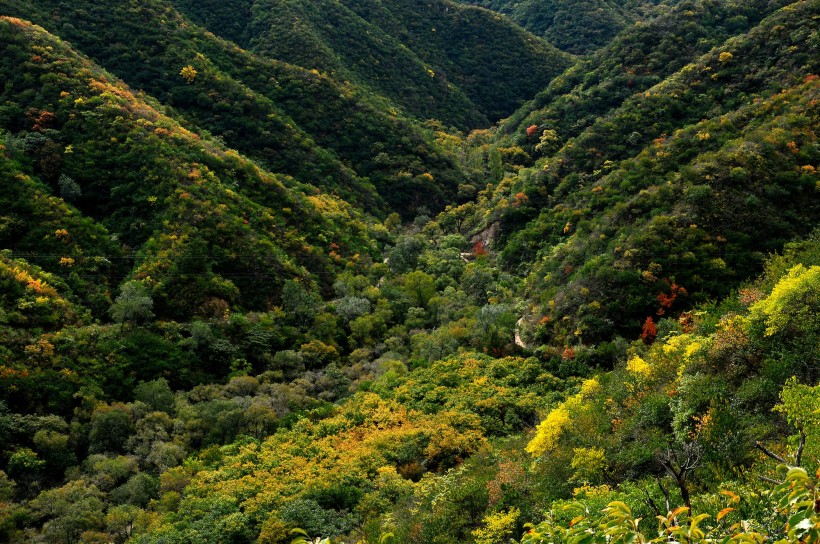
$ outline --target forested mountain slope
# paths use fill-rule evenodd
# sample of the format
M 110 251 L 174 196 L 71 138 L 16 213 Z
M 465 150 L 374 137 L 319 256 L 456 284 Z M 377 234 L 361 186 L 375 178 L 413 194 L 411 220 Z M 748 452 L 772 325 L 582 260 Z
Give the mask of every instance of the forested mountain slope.
M 655 6 L 662 3 L 673 4 L 678 3 L 660 0 L 524 0 L 520 1 L 500 0 L 466 0 L 465 3 L 479 5 L 507 15 L 515 22 L 565 51 L 576 54 L 587 54 L 605 45 L 622 30 L 636 21 L 652 14 Z
M 317 72 L 255 56 L 186 22 L 167 2 L 152 0 L 133 5 L 128 2 L 107 3 L 81 2 L 56 5 L 51 1 L 20 2 L 13 0 L 6 7 L 9 13 L 36 22 L 72 43 L 134 88 L 141 89 L 173 108 L 191 127 L 207 130 L 241 152 L 255 158 L 272 171 L 288 174 L 303 182 L 337 193 L 356 204 L 385 213 L 392 208 L 407 214 L 422 204 L 434 209 L 453 197 L 460 174 L 450 159 L 433 147 L 421 129 L 412 121 L 398 117 L 388 103 L 349 84 L 341 83 Z M 135 37 L 129 47 L 122 46 L 124 32 Z M 189 66 L 193 69 L 186 78 L 180 71 Z
M 530 141 L 526 148 L 545 157 L 502 182 L 487 203 L 495 212 L 482 214 L 484 225 L 497 221 L 502 261 L 529 274 L 528 284 L 549 324 L 541 329 L 562 339 L 599 342 L 615 331 L 637 330 L 656 310 L 658 295 L 671 296 L 670 286 L 683 287 L 694 300 L 725 293 L 733 278 L 744 278 L 754 271 L 765 252 L 775 249 L 801 229 L 811 229 L 817 212 L 816 174 L 812 169 L 816 157 L 816 77 L 817 67 L 815 22 L 818 6 L 812 2 L 797 2 L 765 19 L 749 33 L 733 38 L 654 86 L 632 95 L 594 119 L 592 125 L 577 132 L 552 116 L 579 115 L 570 104 L 602 108 L 595 92 L 565 95 L 549 101 L 549 110 L 530 115 L 527 131 L 520 125 L 515 137 Z M 569 314 L 571 330 L 562 325 Z
M 0 7 L 0 450 L 0 542 L 286 544 L 291 542 L 458 544 L 653 542 L 814 541 L 820 521 L 814 503 L 820 454 L 820 287 L 819 4 L 818 0 L 540 3 L 555 12 L 549 31 L 591 55 L 573 59 L 490 11 L 438 1 L 290 0 L 56 2 L 7 0 Z M 510 112 L 523 97 L 530 101 L 497 126 L 464 132 Z
M 412 115 L 423 119 L 434 118 L 461 128 L 474 128 L 507 116 L 570 64 L 569 58 L 549 44 L 490 12 L 442 0 L 422 3 L 414 0 L 375 2 L 368 0 L 328 0 L 309 2 L 301 0 L 267 1 L 254 2 L 240 43 L 257 54 L 330 73 L 333 77 L 353 81 L 399 104 Z M 194 2 L 175 0 L 175 5 L 195 18 L 204 11 Z M 223 24 L 211 17 L 211 29 L 220 33 Z M 245 1 L 230 0 L 239 4 L 236 14 L 244 13 Z
M 276 300 L 284 279 L 315 277 L 326 284 L 345 256 L 376 250 L 361 214 L 344 202 L 283 177 L 266 172 L 215 141 L 190 132 L 165 115 L 157 102 L 135 95 L 95 65 L 46 32 L 18 19 L 4 18 L 2 35 L 5 53 L 1 65 L 4 76 L 2 128 L 8 136 L 4 154 L 4 246 L 20 256 L 30 254 L 36 263 L 73 281 L 81 293 L 87 284 L 113 287 L 127 275 L 150 279 L 147 283 L 158 297 L 158 315 L 194 315 L 210 300 L 220 299 L 262 309 Z M 326 246 L 332 242 L 341 254 L 329 255 Z
M 721 46 L 730 37 L 746 33 L 768 15 L 790 2 L 786 0 L 771 2 L 763 0 L 752 0 L 739 6 L 728 2 L 695 1 L 660 7 L 652 12 L 652 17 L 626 29 L 615 37 L 609 45 L 587 58 L 581 59 L 500 126 L 500 132 L 514 136 L 515 143 L 525 146 L 527 152 L 543 155 L 554 149 L 546 146 L 538 150 L 534 149 L 537 142 L 526 139 L 525 128 L 534 124 L 556 131 L 562 142 L 589 127 L 600 116 L 617 107 L 625 100 L 659 83 L 713 48 Z

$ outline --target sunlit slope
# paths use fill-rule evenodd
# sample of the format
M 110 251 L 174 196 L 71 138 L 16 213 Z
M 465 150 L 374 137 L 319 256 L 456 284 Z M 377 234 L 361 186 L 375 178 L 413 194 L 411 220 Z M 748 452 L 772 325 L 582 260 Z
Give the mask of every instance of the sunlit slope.
M 497 221 L 500 235 L 497 247 L 507 267 L 529 275 L 527 286 L 539 306 L 532 311 L 544 318 L 538 331 L 546 338 L 600 342 L 618 332 L 632 334 L 659 309 L 658 295 L 672 296 L 673 285 L 686 289 L 690 302 L 726 293 L 730 286 L 758 271 L 764 255 L 815 226 L 818 211 L 816 135 L 811 127 L 817 124 L 816 91 L 816 2 L 796 2 L 765 19 L 748 33 L 731 39 L 656 85 L 625 100 L 575 135 L 551 118 L 530 117 L 533 136 L 523 135 L 539 158 L 534 166 L 509 175 L 481 210 L 485 226 Z M 569 111 L 570 94 L 559 111 Z
M 52 1 L 13 2 L 5 9 L 12 14 L 29 19 L 58 35 L 134 88 L 143 90 L 173 110 L 189 128 L 207 131 L 272 171 L 284 173 L 380 214 L 395 210 L 407 215 L 422 204 L 431 208 L 442 206 L 454 193 L 460 174 L 452 162 L 440 151 L 417 123 L 402 116 L 387 100 L 324 74 L 255 55 L 186 21 L 167 1 L 149 0 L 136 7 L 129 2 L 106 3 L 82 2 L 54 5 Z
M 262 309 L 276 303 L 282 281 L 290 277 L 327 284 L 335 270 L 353 255 L 375 249 L 364 216 L 344 202 L 307 187 L 303 190 L 289 178 L 268 172 L 212 139 L 187 130 L 167 116 L 153 99 L 136 95 L 89 60 L 40 28 L 18 19 L 2 19 L 3 58 L 0 67 L 7 82 L 2 92 L 2 129 L 12 134 L 6 160 L 16 161 L 26 182 L 5 193 L 7 220 L 17 230 L 5 241 L 15 253 L 31 252 L 35 263 L 56 274 L 71 277 L 72 268 L 59 260 L 68 256 L 82 269 L 100 259 L 99 274 L 114 266 L 116 283 L 130 276 L 145 279 L 156 295 L 158 314 L 184 316 L 206 311 L 215 303 Z M 53 221 L 54 231 L 43 234 L 43 217 L 60 213 L 66 218 Z M 64 253 L 44 247 L 41 237 L 57 239 L 51 245 L 66 247 Z M 74 240 L 88 248 L 72 253 Z M 78 213 L 88 218 L 75 225 Z M 59 196 L 72 203 L 69 209 Z

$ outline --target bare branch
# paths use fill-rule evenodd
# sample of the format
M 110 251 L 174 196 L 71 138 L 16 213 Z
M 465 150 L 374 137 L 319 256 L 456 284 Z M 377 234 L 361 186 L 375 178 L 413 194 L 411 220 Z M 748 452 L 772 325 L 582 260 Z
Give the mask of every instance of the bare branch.
M 769 483 L 770 483 L 777 485 L 781 485 L 783 482 L 764 476 L 761 475 L 757 477 L 762 481 Z
M 760 443 L 759 441 L 755 441 L 755 446 L 759 449 L 766 455 L 771 458 L 779 462 L 788 466 L 791 466 L 791 464 L 783 458 L 771 451 Z
M 701 460 L 702 454 L 701 448 L 695 442 L 684 444 L 684 452 L 686 456 L 686 460 L 681 465 L 681 472 L 690 472 L 699 466 Z
M 687 482 L 689 476 L 698 466 L 701 460 L 702 454 L 702 448 L 695 442 L 687 442 L 675 448 L 669 446 L 664 453 L 656 457 L 657 461 L 671 477 L 672 476 L 681 493 L 681 497 L 686 507 L 691 509 L 691 500 Z
M 677 480 L 678 478 L 679 480 L 679 475 L 674 469 L 674 468 L 671 463 L 667 462 L 668 461 L 661 460 L 660 462 L 661 466 L 665 469 L 668 474 Z

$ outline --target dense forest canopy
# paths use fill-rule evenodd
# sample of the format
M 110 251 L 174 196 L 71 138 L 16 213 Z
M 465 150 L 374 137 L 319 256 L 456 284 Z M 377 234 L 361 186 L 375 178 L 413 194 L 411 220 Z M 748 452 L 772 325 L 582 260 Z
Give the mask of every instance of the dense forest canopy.
M 514 21 L 535 34 L 543 37 L 562 50 L 577 54 L 587 54 L 605 45 L 626 27 L 638 21 L 656 14 L 655 8 L 660 4 L 677 4 L 675 0 L 522 0 L 518 1 L 504 0 L 465 0 L 464 3 L 482 6 L 507 15 Z M 734 3 L 735 8 L 740 7 L 740 3 Z
M 820 1 L 788 0 L 425 0 L 139 0 L 93 1 L 4 0 L 0 10 L 0 541 L 64 543 L 507 543 L 818 542 L 820 451 L 820 55 Z

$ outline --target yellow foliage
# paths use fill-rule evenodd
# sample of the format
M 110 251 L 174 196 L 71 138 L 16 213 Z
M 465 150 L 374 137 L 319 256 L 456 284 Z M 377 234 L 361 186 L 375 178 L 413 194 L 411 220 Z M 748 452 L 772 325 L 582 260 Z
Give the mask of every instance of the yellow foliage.
M 55 347 L 47 340 L 41 337 L 36 343 L 25 346 L 24 350 L 28 357 L 36 357 L 45 359 L 54 356 Z
M 723 51 L 725 52 L 720 53 L 719 58 L 720 59 L 718 59 L 720 63 L 724 63 L 729 61 L 733 59 L 733 55 L 729 52 Z
M 539 456 L 555 448 L 560 437 L 565 428 L 571 421 L 570 415 L 563 402 L 548 414 L 546 418 L 540 423 L 536 431 L 536 436 L 527 444 L 526 451 L 534 456 Z
M 814 266 L 807 268 L 802 265 L 797 265 L 790 270 L 786 276 L 777 283 L 769 297 L 754 304 L 750 309 L 752 319 L 762 319 L 766 325 L 766 335 L 770 336 L 784 330 L 793 329 L 799 330 L 803 325 L 807 326 L 820 315 L 820 266 Z
M 451 466 L 484 446 L 485 440 L 480 430 L 480 420 L 475 416 L 443 412 L 433 415 L 426 415 L 408 409 L 395 401 L 383 399 L 372 393 L 361 393 L 348 400 L 335 415 L 317 422 L 304 419 L 296 423 L 290 431 L 276 434 L 261 444 L 249 444 L 239 447 L 229 446 L 224 449 L 226 455 L 216 468 L 201 471 L 194 476 L 189 487 L 192 496 L 236 497 L 247 514 L 269 520 L 266 526 L 270 532 L 277 526 L 276 517 L 269 515 L 287 502 L 298 498 L 307 491 L 308 485 L 329 488 L 372 485 L 408 491 L 413 484 L 401 477 L 390 463 L 397 453 L 426 443 L 426 449 L 415 452 L 417 462 L 424 466 L 439 467 Z
M 702 345 L 698 342 L 693 342 L 686 347 L 684 353 L 684 357 L 688 362 L 694 354 L 701 349 Z
M 648 376 L 651 372 L 651 366 L 643 359 L 636 355 L 628 360 L 627 365 L 627 370 L 632 373 L 637 375 L 644 376 Z
M 573 489 L 573 497 L 580 498 L 591 498 L 601 496 L 606 496 L 612 493 L 612 488 L 608 485 L 604 484 L 599 486 L 594 486 L 586 483 L 581 486 Z
M 547 415 L 537 428 L 535 437 L 526 445 L 526 451 L 534 456 L 539 456 L 552 450 L 556 447 L 559 439 L 573 419 L 571 413 L 579 411 L 583 408 L 583 400 L 601 391 L 601 387 L 596 377 L 583 381 L 580 393 L 561 403 Z
M 708 434 L 712 420 L 712 415 L 713 409 L 711 408 L 702 416 L 693 416 L 693 420 L 695 423 L 695 429 L 689 433 L 689 438 L 694 440 L 699 436 Z
M 705 338 L 690 334 L 680 334 L 667 339 L 663 345 L 662 350 L 664 354 L 678 356 L 682 357 L 685 362 L 689 362 L 696 353 L 704 347 L 707 339 Z
M 577 480 L 592 480 L 600 477 L 607 465 L 605 453 L 603 449 L 597 448 L 575 448 L 573 451 L 574 455 L 571 464 L 571 468 L 576 469 L 573 478 Z
M 581 390 L 579 395 L 580 399 L 587 398 L 591 396 L 600 392 L 601 388 L 600 383 L 597 378 L 590 378 L 592 379 L 585 380 L 582 384 Z
M 520 514 L 520 510 L 512 506 L 508 511 L 502 511 L 489 514 L 483 518 L 483 526 L 473 531 L 472 531 L 476 544 L 502 544 L 508 542 L 513 537 Z
M 198 73 L 196 69 L 193 66 L 189 65 L 181 69 L 179 73 L 182 78 L 189 84 L 193 83 L 196 78 Z

